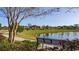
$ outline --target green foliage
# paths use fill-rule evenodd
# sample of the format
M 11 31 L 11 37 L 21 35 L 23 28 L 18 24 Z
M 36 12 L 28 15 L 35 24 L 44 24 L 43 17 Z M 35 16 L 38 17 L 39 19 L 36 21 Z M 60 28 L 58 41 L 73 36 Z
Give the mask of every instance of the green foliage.
M 0 22 L 0 30 L 2 26 Z
M 23 26 L 19 26 L 17 30 L 17 32 L 23 32 L 24 31 L 24 27 Z
M 5 39 L 1 38 L 0 41 L 0 51 L 32 51 L 33 49 L 33 52 L 36 48 L 36 43 L 35 42 L 25 41 L 20 42 L 16 41 L 16 42 L 12 44 L 8 42 L 8 39 L 4 38 Z
M 65 45 L 65 50 L 70 51 L 72 51 L 78 49 L 78 47 L 76 46 L 78 46 L 77 42 L 71 41 L 69 43 L 68 41 Z M 75 43 L 76 43 L 76 44 L 75 45 Z
M 0 22 L 0 27 L 2 27 L 1 23 Z
M 8 50 L 9 46 L 9 44 L 8 40 L 4 39 L 0 41 L 0 50 L 4 50 L 2 51 Z
M 0 28 L 3 30 L 8 30 L 8 27 L 6 26 Z
M 23 44 L 27 46 L 35 46 L 37 44 L 35 42 L 25 41 L 27 40 L 23 41 Z

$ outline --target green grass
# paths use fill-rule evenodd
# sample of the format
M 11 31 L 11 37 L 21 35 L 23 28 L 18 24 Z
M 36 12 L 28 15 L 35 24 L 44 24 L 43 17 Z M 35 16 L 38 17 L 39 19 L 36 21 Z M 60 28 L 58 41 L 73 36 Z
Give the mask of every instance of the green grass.
M 78 32 L 79 30 L 69 29 L 54 29 L 50 30 L 27 30 L 29 31 L 25 30 L 22 32 L 17 34 L 17 36 L 30 39 L 36 39 L 35 35 L 38 34 L 50 33 L 63 32 Z
M 36 49 L 36 42 L 27 41 L 17 42 L 17 40 L 14 44 L 10 44 L 7 39 L 7 38 L 4 37 L 0 35 L 0 51 L 35 51 Z M 69 29 L 71 30 L 65 29 L 59 29 L 61 30 L 57 29 L 52 29 L 54 30 L 27 30 L 29 31 L 25 30 L 23 32 L 19 33 L 18 32 L 18 36 L 25 38 L 35 39 L 36 38 L 35 35 L 37 34 L 50 33 L 63 32 L 78 32 L 79 30 L 73 30 Z
M 1 38 L 1 35 L 0 38 L 0 51 L 35 51 L 36 49 L 36 42 L 24 41 L 19 42 L 17 41 L 12 44 L 8 42 L 8 39 L 4 37 L 5 38 Z
M 0 32 L 8 32 L 8 30 L 1 29 Z

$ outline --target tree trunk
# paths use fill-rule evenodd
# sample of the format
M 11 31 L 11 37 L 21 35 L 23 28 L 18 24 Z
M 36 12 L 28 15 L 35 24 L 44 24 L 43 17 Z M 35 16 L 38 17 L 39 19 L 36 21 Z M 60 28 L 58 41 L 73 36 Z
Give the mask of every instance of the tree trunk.
M 10 43 L 13 43 L 13 31 L 11 30 L 9 30 L 9 38 L 8 39 Z
M 14 43 L 15 39 L 18 27 L 18 23 L 16 23 L 13 31 L 13 41 Z
M 16 33 L 18 26 L 18 24 L 15 24 L 17 25 L 13 25 L 12 27 L 9 27 L 9 41 L 10 43 L 14 43 L 15 41 Z
M 17 31 L 16 28 L 13 32 L 13 37 L 12 42 L 14 43 L 15 42 L 16 32 Z
M 8 39 L 10 43 L 14 43 L 15 42 L 16 32 L 16 28 L 15 30 L 9 31 L 9 38 Z

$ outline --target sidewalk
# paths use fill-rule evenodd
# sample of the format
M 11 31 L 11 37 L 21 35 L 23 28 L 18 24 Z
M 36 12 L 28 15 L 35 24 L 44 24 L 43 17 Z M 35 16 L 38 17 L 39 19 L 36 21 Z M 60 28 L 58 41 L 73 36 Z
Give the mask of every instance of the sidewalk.
M 15 41 L 22 41 L 26 40 L 34 42 L 36 40 L 26 39 L 19 37 L 15 37 Z M 6 32 L 2 34 L 4 36 L 8 38 L 8 32 Z

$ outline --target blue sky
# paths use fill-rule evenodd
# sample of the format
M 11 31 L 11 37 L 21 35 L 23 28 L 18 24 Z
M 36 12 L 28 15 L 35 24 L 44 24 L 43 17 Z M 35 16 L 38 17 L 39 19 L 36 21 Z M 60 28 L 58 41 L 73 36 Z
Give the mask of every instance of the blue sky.
M 21 25 L 25 25 L 25 26 L 29 24 L 29 23 L 33 25 L 41 25 L 39 26 L 43 25 L 56 26 L 68 25 L 79 24 L 79 9 L 75 9 L 75 7 L 72 11 L 72 12 L 69 13 L 68 11 L 66 14 L 65 10 L 66 12 L 66 8 L 61 8 L 60 12 L 53 12 L 52 15 L 49 15 L 41 17 L 31 17 L 24 19 L 21 23 Z M 2 25 L 3 26 L 7 26 L 7 19 L 6 19 L 2 17 L 0 17 L 0 22 Z

